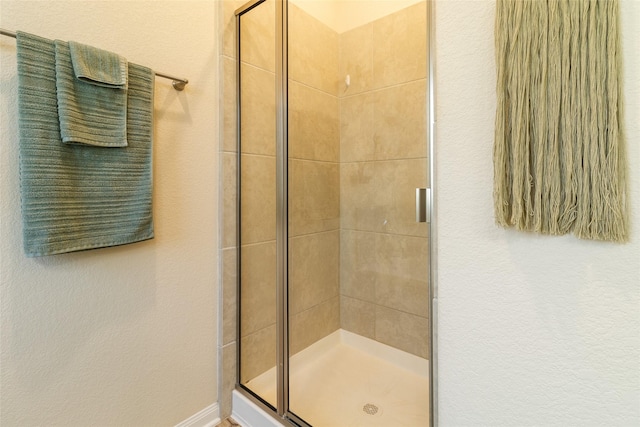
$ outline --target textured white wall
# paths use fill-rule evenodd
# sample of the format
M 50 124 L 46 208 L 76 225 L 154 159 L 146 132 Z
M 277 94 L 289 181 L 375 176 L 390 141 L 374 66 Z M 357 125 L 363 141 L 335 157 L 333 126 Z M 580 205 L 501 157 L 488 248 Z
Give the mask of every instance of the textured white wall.
M 0 425 L 5 426 L 59 425 L 72 426 L 105 425 L 174 425 L 216 401 L 217 266 L 217 79 L 216 4 L 212 1 L 0 1 L 0 26 L 6 29 L 27 31 L 49 38 L 71 39 L 121 53 L 128 59 L 166 73 L 186 76 L 191 82 L 183 93 L 172 90 L 170 80 L 156 79 L 154 161 L 154 188 L 155 240 L 121 247 L 41 258 L 26 259 L 22 251 L 18 159 L 16 50 L 15 40 L 0 36 L 1 73 L 0 78 L 0 272 L 1 276 Z
M 622 245 L 578 240 L 573 237 L 546 237 L 503 230 L 494 225 L 492 206 L 492 150 L 495 103 L 495 75 L 493 34 L 495 2 L 487 0 L 470 1 L 442 0 L 436 3 L 437 61 L 437 135 L 439 306 L 439 409 L 441 426 L 640 426 L 640 142 L 640 1 L 622 0 L 621 5 L 623 30 L 626 114 L 631 180 L 632 226 L 631 244 Z

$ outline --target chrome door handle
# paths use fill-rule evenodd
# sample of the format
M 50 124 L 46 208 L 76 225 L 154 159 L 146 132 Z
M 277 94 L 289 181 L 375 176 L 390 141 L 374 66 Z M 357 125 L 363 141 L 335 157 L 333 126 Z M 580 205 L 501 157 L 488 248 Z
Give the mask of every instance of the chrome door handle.
M 431 192 L 429 188 L 416 188 L 416 222 L 427 223 L 431 221 Z

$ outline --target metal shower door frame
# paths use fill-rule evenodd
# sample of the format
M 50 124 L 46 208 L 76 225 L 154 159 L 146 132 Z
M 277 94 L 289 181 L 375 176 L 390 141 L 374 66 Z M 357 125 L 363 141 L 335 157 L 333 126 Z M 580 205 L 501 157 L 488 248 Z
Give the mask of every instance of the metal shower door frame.
M 292 426 L 312 427 L 290 412 L 288 406 L 289 363 L 288 356 L 288 330 L 287 326 L 288 312 L 288 179 L 287 161 L 288 157 L 288 97 L 287 34 L 287 0 L 276 0 L 276 82 L 276 335 L 277 339 L 276 356 L 277 388 L 277 406 L 274 408 L 246 387 L 240 383 L 241 355 L 241 282 L 241 166 L 241 95 L 240 91 L 241 73 L 240 61 L 241 43 L 240 19 L 242 15 L 266 2 L 266 0 L 252 0 L 235 11 L 236 35 L 236 59 L 237 131 L 237 204 L 236 211 L 237 260 L 237 298 L 238 302 L 237 319 L 237 339 L 238 347 L 237 358 L 236 389 L 280 422 L 285 422 Z
M 290 426 L 311 427 L 308 423 L 291 412 L 289 406 L 289 374 L 288 287 L 288 21 L 288 0 L 276 0 L 276 50 L 276 239 L 276 327 L 277 345 L 276 354 L 277 388 L 277 405 L 276 409 L 240 383 L 241 355 L 241 239 L 241 102 L 240 84 L 241 80 L 240 53 L 241 41 L 240 20 L 243 15 L 268 0 L 252 0 L 235 10 L 236 35 L 237 155 L 237 204 L 236 208 L 237 268 L 237 355 L 236 389 L 275 419 Z M 425 0 L 427 5 L 427 18 L 428 34 L 427 49 L 428 91 L 426 95 L 427 109 L 427 145 L 429 173 L 429 189 L 431 193 L 429 209 L 429 277 L 430 331 L 429 390 L 430 426 L 438 426 L 437 335 L 438 294 L 437 290 L 436 201 L 435 136 L 436 126 L 435 103 L 435 33 L 434 16 L 435 0 Z

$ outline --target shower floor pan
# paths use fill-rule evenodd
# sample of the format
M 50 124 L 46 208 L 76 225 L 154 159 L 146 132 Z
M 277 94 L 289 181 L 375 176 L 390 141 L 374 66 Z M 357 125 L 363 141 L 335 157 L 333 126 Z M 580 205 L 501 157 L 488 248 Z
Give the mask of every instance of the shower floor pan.
M 429 422 L 429 394 L 428 361 L 367 338 L 342 330 L 338 330 L 292 357 L 290 363 L 290 409 L 294 413 L 316 427 L 352 427 L 427 426 Z M 275 367 L 248 382 L 247 386 L 268 401 L 275 401 Z M 241 419 L 243 414 L 236 414 Z

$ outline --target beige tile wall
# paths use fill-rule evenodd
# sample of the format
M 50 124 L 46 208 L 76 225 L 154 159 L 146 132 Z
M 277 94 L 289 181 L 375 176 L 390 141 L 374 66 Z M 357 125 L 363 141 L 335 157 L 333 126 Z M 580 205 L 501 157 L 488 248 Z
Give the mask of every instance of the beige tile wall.
M 335 163 L 339 162 L 340 150 L 339 140 L 340 136 L 339 99 L 334 95 L 292 79 L 289 84 L 289 140 L 294 142 L 289 145 L 289 154 L 290 158 L 331 162 Z M 291 42 L 292 46 L 298 43 L 295 38 Z M 296 58 L 291 58 L 291 62 L 297 62 Z
M 338 52 L 338 42 L 339 37 L 337 33 L 293 4 L 289 3 L 288 31 L 289 41 L 289 78 L 294 81 L 299 82 L 334 96 L 338 95 L 338 81 L 337 76 L 339 59 Z
M 427 72 L 426 42 L 427 38 L 426 11 L 426 1 L 414 5 L 380 19 L 373 23 L 373 88 L 377 89 L 426 78 Z
M 289 251 L 289 285 L 290 353 L 294 354 L 339 328 L 340 324 L 339 294 L 340 206 L 340 123 L 338 91 L 338 34 L 294 5 L 289 3 Z
M 327 162 L 297 159 L 289 159 L 289 232 L 292 237 L 339 229 L 340 225 L 340 165 L 336 162 Z
M 340 102 L 341 157 L 340 170 L 341 256 L 340 263 L 341 327 L 424 358 L 429 358 L 428 240 L 426 224 L 415 223 L 415 188 L 427 186 L 426 91 L 427 86 L 426 27 L 426 3 L 422 2 L 340 35 L 340 82 L 348 73 L 352 84 L 348 87 L 342 82 Z

